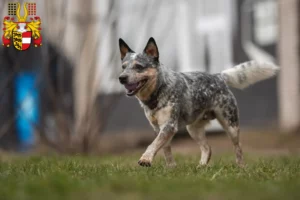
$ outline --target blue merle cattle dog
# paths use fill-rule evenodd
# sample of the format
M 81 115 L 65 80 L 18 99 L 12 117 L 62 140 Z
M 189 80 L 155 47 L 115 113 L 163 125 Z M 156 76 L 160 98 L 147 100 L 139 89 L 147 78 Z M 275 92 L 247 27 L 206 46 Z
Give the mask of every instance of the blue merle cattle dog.
M 216 118 L 220 123 L 232 141 L 235 149 L 236 159 L 237 164 L 242 165 L 243 157 L 241 146 L 239 142 L 239 114 L 236 100 L 229 88 L 229 86 L 236 88 L 243 89 L 250 85 L 273 76 L 280 69 L 272 64 L 253 61 L 243 63 L 231 68 L 216 74 L 209 74 L 202 72 L 176 72 L 163 66 L 159 61 L 159 53 L 158 48 L 154 39 L 150 38 L 143 52 L 144 53 L 136 53 L 130 49 L 128 45 L 120 38 L 119 43 L 123 71 L 119 77 L 120 83 L 124 85 L 127 91 L 127 96 L 135 96 L 143 107 L 145 114 L 156 134 L 156 138 L 148 147 L 138 162 L 140 166 L 151 166 L 155 156 L 160 149 L 163 149 L 164 154 L 167 165 L 171 167 L 176 165 L 172 155 L 170 143 L 173 137 L 179 128 L 186 126 L 191 137 L 199 144 L 201 151 L 201 156 L 200 165 L 205 165 L 209 162 L 211 155 L 211 149 L 207 142 L 205 135 L 205 127 L 211 120 Z

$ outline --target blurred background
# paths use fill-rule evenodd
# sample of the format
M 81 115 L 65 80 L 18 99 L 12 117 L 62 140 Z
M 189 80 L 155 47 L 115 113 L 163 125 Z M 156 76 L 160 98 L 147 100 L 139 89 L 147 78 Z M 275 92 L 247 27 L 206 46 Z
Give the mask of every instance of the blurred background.
M 258 135 L 260 141 L 269 141 L 264 135 L 280 135 L 281 139 L 293 133 L 300 133 L 300 68 L 299 63 L 300 11 L 300 2 L 296 0 L 152 0 L 145 1 L 129 0 L 124 1 L 118 0 L 30 0 L 38 5 L 36 15 L 41 18 L 43 42 L 41 47 L 36 48 L 32 45 L 27 51 L 19 51 L 12 47 L 0 47 L 0 148 L 12 151 L 26 151 L 42 147 L 62 153 L 82 153 L 124 151 L 141 146 L 145 148 L 155 136 L 136 98 L 127 98 L 117 78 L 121 70 L 121 64 L 118 43 L 118 38 L 123 38 L 134 51 L 141 52 L 150 37 L 154 37 L 159 47 L 161 63 L 177 71 L 205 71 L 211 73 L 216 73 L 248 60 L 258 60 L 276 63 L 281 67 L 280 75 L 255 85 L 242 91 L 232 89 L 239 103 L 242 134 L 245 143 L 252 134 Z M 8 2 L 18 2 L 11 0 L 0 0 L 0 14 L 2 19 L 8 15 Z M 214 136 L 219 132 L 223 133 L 218 122 L 213 122 L 208 129 L 208 135 Z M 175 140 L 184 140 L 186 130 L 181 130 Z M 254 138 L 253 143 L 258 142 Z

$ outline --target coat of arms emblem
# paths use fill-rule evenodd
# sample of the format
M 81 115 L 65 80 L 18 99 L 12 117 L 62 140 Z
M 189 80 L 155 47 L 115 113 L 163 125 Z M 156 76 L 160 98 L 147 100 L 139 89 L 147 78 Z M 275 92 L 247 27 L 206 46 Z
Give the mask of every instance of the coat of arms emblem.
M 32 43 L 33 43 L 36 48 L 42 45 L 41 25 L 41 21 L 40 17 L 36 16 L 36 3 L 31 3 L 25 2 L 23 5 L 24 10 L 24 14 L 22 17 L 20 14 L 21 7 L 20 3 L 8 3 L 8 15 L 10 16 L 5 16 L 3 22 L 4 28 L 3 26 L 3 31 L 2 42 L 5 47 L 10 47 L 12 43 L 14 47 L 18 50 L 23 51 L 28 49 Z M 14 22 L 16 16 L 17 20 Z

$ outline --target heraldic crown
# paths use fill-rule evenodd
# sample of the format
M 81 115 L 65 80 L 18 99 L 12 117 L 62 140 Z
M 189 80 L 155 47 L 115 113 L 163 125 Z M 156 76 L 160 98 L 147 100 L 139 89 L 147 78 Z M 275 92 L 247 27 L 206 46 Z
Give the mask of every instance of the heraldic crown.
M 41 21 L 40 17 L 36 16 L 36 3 L 29 3 L 25 2 L 23 6 L 24 10 L 24 14 L 22 17 L 20 14 L 21 7 L 20 3 L 8 3 L 8 14 L 9 16 L 5 16 L 3 22 L 3 34 L 2 38 L 3 46 L 10 47 L 12 43 L 16 49 L 22 51 L 27 50 L 30 46 L 32 42 L 35 47 L 40 47 L 42 44 L 41 25 Z M 13 21 L 16 19 L 12 16 L 17 16 L 17 21 Z M 32 15 L 27 21 L 28 15 Z

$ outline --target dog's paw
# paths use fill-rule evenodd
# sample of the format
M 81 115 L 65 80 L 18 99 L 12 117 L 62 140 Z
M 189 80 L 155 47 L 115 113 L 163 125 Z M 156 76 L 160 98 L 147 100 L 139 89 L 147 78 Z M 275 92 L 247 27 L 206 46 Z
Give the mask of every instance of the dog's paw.
M 139 165 L 145 167 L 151 167 L 151 161 L 150 160 L 141 158 L 138 162 Z
M 176 162 L 171 162 L 173 163 L 168 163 L 165 165 L 169 168 L 175 168 L 177 166 Z
M 208 167 L 210 165 L 206 164 L 198 164 L 196 168 L 198 169 L 202 169 Z
M 238 161 L 237 166 L 241 168 L 245 168 L 246 166 L 247 165 L 243 162 L 239 162 Z

